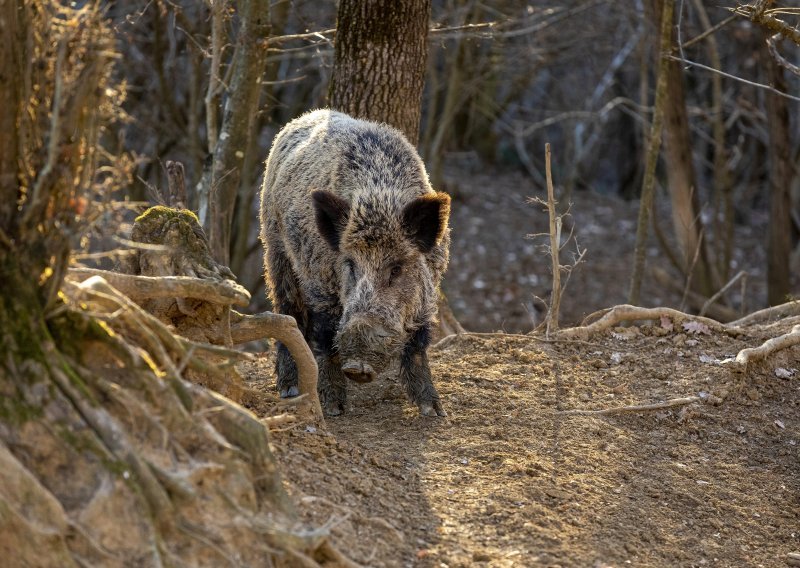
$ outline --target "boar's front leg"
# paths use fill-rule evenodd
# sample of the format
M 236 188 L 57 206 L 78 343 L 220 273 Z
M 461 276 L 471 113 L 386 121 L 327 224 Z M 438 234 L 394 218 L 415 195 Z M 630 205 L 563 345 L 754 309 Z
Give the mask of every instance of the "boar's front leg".
M 338 319 L 325 312 L 311 312 L 311 341 L 314 348 L 318 369 L 318 392 L 324 413 L 329 416 L 336 416 L 344 413 L 346 402 L 346 378 L 341 369 L 341 364 L 339 356 L 334 344 Z
M 410 401 L 417 404 L 422 415 L 433 417 L 439 416 L 443 417 L 448 415 L 443 409 L 439 399 L 439 395 L 432 383 L 430 369 L 427 354 L 427 349 L 430 342 L 430 332 L 427 324 L 416 331 L 405 346 L 401 357 L 400 370 L 400 382 L 405 388 Z

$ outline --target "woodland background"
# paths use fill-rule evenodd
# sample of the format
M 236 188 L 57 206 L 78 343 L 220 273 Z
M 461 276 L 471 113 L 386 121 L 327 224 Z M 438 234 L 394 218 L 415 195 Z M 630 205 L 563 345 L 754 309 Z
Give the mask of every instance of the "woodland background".
M 402 0 L 319 2 L 254 0 L 90 2 L 0 0 L 0 556 L 10 566 L 337 566 L 608 565 L 796 565 L 799 482 L 798 309 L 799 98 L 798 2 L 761 0 L 749 5 L 708 5 L 699 0 L 607 1 L 536 3 Z M 266 312 L 247 316 L 231 306 L 262 312 L 266 306 L 257 228 L 259 176 L 272 138 L 282 125 L 308 109 L 327 105 L 390 121 L 418 143 L 434 184 L 453 195 L 451 264 L 440 303 L 443 324 L 458 332 L 446 303 L 469 332 L 449 334 L 430 349 L 433 372 L 451 417 L 435 421 L 419 416 L 389 375 L 353 391 L 352 410 L 325 422 L 316 395 L 317 365 L 292 318 Z M 297 362 L 301 397 L 278 400 L 266 335 L 284 342 Z M 548 216 L 532 198 L 543 198 L 551 169 L 558 203 Z M 557 330 L 558 294 L 568 282 L 560 313 L 568 326 L 593 311 L 593 323 Z M 548 314 L 544 333 L 479 333 L 490 330 L 530 332 Z M 155 200 L 188 205 L 190 210 L 149 207 Z M 258 355 L 233 348 L 258 338 Z M 637 308 L 620 303 L 675 306 L 682 310 Z
M 605 225 L 599 240 L 568 216 L 564 223 L 588 252 L 580 281 L 601 280 L 602 289 L 586 291 L 580 282 L 564 310 L 568 320 L 627 298 L 630 260 L 636 228 L 613 219 L 629 217 L 641 192 L 655 95 L 661 1 L 595 1 L 546 4 L 517 2 L 433 1 L 418 145 L 434 184 L 454 193 L 454 256 L 480 261 L 485 271 L 457 258 L 444 286 L 457 315 L 471 329 L 527 331 L 538 322 L 550 287 L 549 266 L 538 242 L 525 237 L 547 227 L 537 206 L 517 202 L 499 204 L 508 216 L 486 211 L 500 193 L 532 197 L 544 194 L 544 143 L 551 142 L 557 198 L 563 212 L 573 203 L 576 216 Z M 657 301 L 697 311 L 741 270 L 746 271 L 709 310 L 723 320 L 750 309 L 783 302 L 798 289 L 798 231 L 800 216 L 798 97 L 780 97 L 762 86 L 769 85 L 789 94 L 798 93 L 797 48 L 790 40 L 766 42 L 772 31 L 732 12 L 737 6 L 684 0 L 675 3 L 672 49 L 670 64 L 661 158 L 658 163 L 651 267 L 659 272 L 639 303 L 651 306 Z M 165 160 L 179 160 L 185 164 L 191 206 L 206 218 L 210 157 L 233 72 L 248 4 L 142 1 L 107 5 L 123 54 L 115 70 L 123 84 L 125 117 L 110 133 L 114 150 L 133 159 L 132 183 L 123 193 L 131 201 L 146 200 L 149 187 L 166 186 Z M 264 309 L 261 247 L 257 239 L 257 195 L 263 163 L 273 136 L 282 125 L 307 110 L 327 105 L 333 63 L 336 2 L 272 2 L 268 24 L 258 30 L 258 41 L 267 41 L 254 113 L 234 134 L 236 152 L 243 152 L 242 166 L 221 179 L 221 206 L 232 219 L 230 234 L 222 235 L 218 254 Z M 767 14 L 793 22 L 796 3 L 784 2 Z M 506 243 L 514 254 L 499 264 L 492 263 L 492 251 Z M 605 221 L 591 210 L 610 206 L 615 212 Z M 623 260 L 619 270 L 602 271 Z

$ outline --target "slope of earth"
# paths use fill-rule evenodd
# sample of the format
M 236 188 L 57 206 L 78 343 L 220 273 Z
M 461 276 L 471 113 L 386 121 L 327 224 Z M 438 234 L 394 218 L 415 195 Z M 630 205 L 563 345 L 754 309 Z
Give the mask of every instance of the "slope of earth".
M 737 375 L 718 362 L 790 329 L 788 322 L 747 330 L 747 335 L 689 334 L 648 325 L 615 329 L 585 341 L 547 341 L 540 337 L 494 334 L 450 337 L 431 351 L 432 370 L 449 417 L 437 420 L 419 417 L 390 376 L 363 386 L 350 385 L 349 410 L 344 416 L 326 419 L 330 433 L 293 423 L 273 431 L 273 447 L 283 467 L 285 483 L 308 521 L 329 526 L 338 547 L 363 566 L 553 566 L 786 566 L 787 554 L 800 551 L 800 370 L 800 346 L 785 350 Z M 271 357 L 266 355 L 244 368 L 253 390 L 251 408 L 262 415 L 278 412 Z M 601 409 L 657 402 L 692 395 L 702 396 L 701 402 L 660 409 L 603 415 L 577 415 L 563 412 L 570 409 Z

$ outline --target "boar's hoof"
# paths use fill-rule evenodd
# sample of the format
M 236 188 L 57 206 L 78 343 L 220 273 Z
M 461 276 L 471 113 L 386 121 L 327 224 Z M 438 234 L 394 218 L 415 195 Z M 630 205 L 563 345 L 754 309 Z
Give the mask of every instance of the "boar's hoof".
M 434 401 L 431 403 L 420 403 L 419 406 L 420 414 L 424 416 L 431 417 L 446 417 L 447 415 L 446 411 L 442 407 L 439 401 Z
M 342 367 L 342 371 L 346 377 L 358 383 L 367 383 L 372 381 L 375 377 L 375 373 L 371 366 L 368 364 L 356 361 L 347 361 Z
M 293 386 L 287 387 L 280 389 L 280 398 L 293 398 L 299 396 L 299 389 L 297 385 Z
M 339 403 L 329 403 L 327 404 L 323 404 L 323 411 L 326 416 L 338 416 L 343 414 L 344 412 L 343 406 Z

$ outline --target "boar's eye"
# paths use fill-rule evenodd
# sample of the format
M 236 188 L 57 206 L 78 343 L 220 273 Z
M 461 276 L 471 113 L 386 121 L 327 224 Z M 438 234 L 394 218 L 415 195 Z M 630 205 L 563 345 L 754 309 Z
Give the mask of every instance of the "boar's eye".
M 394 279 L 398 277 L 402 274 L 402 265 L 400 264 L 395 264 L 391 267 L 390 272 L 390 279 Z

